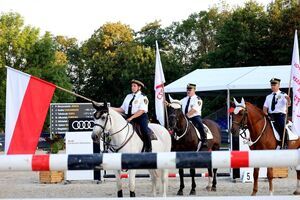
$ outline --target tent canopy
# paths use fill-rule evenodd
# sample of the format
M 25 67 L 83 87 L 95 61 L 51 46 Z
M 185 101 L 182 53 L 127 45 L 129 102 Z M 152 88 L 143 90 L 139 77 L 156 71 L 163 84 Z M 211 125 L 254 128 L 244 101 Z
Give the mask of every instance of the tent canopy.
M 270 79 L 274 77 L 281 79 L 281 88 L 287 88 L 289 84 L 291 65 L 283 65 L 279 66 L 263 66 L 247 67 L 225 68 L 203 69 L 198 69 L 190 73 L 171 83 L 164 88 L 167 93 L 181 93 L 186 91 L 186 85 L 189 83 L 193 83 L 197 85 L 197 91 L 200 92 L 210 91 L 231 90 L 238 90 L 261 89 L 270 89 Z

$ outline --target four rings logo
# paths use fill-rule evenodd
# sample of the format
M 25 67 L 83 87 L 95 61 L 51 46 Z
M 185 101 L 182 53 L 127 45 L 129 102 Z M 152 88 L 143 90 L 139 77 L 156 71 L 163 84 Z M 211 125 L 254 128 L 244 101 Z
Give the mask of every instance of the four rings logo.
M 83 118 L 78 118 L 76 119 L 69 119 L 69 131 L 91 131 L 93 129 L 94 125 L 94 121 L 93 119 Z

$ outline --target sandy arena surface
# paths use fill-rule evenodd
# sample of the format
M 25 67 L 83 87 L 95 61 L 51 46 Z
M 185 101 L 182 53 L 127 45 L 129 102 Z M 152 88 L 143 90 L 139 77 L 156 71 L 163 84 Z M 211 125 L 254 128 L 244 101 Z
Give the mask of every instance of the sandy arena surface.
M 39 172 L 0 172 L 0 186 L 1 190 L 0 194 L 0 198 L 75 198 L 94 197 L 92 198 L 107 197 L 116 197 L 116 185 L 114 179 L 108 179 L 98 184 L 94 181 L 73 181 L 69 184 L 60 183 L 56 184 L 43 184 L 39 183 Z M 218 179 L 217 192 L 207 192 L 205 188 L 207 184 L 207 178 L 197 177 L 196 180 L 197 186 L 196 191 L 198 196 L 237 196 L 250 195 L 252 188 L 252 183 L 242 183 L 239 181 L 233 182 L 230 177 L 219 177 Z M 296 174 L 294 170 L 289 169 L 289 178 L 274 179 L 274 186 L 275 190 L 274 195 L 291 195 L 295 189 L 296 185 Z M 137 178 L 136 185 L 136 193 L 137 197 L 151 197 L 151 182 L 149 178 Z M 176 193 L 179 187 L 179 178 L 169 178 L 169 187 L 168 196 L 176 196 Z M 258 195 L 268 195 L 268 182 L 262 179 L 259 183 L 259 190 Z M 128 185 L 128 181 L 123 178 L 123 192 L 125 197 L 129 197 Z M 184 196 L 189 195 L 191 179 L 187 177 L 185 180 L 186 187 L 184 191 Z

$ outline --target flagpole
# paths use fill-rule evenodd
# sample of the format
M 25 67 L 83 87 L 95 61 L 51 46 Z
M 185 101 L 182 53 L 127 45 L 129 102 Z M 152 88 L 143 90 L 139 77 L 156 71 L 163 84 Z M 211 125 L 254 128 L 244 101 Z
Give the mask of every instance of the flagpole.
M 289 101 L 287 101 L 286 106 L 287 106 L 286 109 L 286 113 L 284 125 L 283 137 L 282 140 L 281 148 L 282 150 L 285 142 L 285 138 L 286 130 L 285 126 L 287 122 L 288 113 Z M 289 83 L 287 96 L 290 97 L 291 84 L 292 70 L 291 68 L 290 78 Z
M 88 98 L 83 96 L 71 91 L 66 89 L 59 86 L 56 86 L 56 88 L 57 88 L 68 93 L 83 99 L 91 102 L 94 101 Z
M 281 148 L 282 150 L 285 142 L 285 138 L 286 130 L 285 126 L 287 122 L 288 113 L 289 101 L 287 101 L 286 106 L 287 106 L 286 111 L 286 113 L 284 125 L 283 137 L 282 140 Z M 291 83 L 292 77 L 292 71 L 293 63 L 291 63 L 290 79 L 289 80 L 288 92 L 287 96 L 290 98 Z M 297 29 L 296 31 L 295 38 L 297 34 Z M 293 50 L 294 52 L 294 49 Z
M 165 104 L 166 100 L 166 97 L 164 87 L 164 83 L 162 87 L 163 93 L 163 101 L 165 113 L 166 117 L 165 115 L 166 123 L 166 128 L 169 129 L 168 113 L 167 109 L 167 105 Z

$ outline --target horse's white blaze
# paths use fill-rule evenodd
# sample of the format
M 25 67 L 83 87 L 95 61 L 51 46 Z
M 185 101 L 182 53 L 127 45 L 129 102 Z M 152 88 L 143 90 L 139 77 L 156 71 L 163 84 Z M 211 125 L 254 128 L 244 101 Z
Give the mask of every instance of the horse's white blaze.
M 111 135 L 111 143 L 116 150 L 124 144 L 124 147 L 119 150 L 119 153 L 137 153 L 141 152 L 143 145 L 142 141 L 137 134 L 133 135 L 129 141 L 128 138 L 133 134 L 133 129 L 131 125 L 127 126 L 127 121 L 118 113 L 111 108 L 109 108 L 109 115 L 110 119 L 108 119 L 105 131 L 107 131 L 111 134 L 115 133 L 117 134 Z M 171 148 L 171 137 L 168 132 L 164 127 L 157 124 L 149 124 L 149 128 L 153 131 L 157 138 L 157 140 L 152 141 L 152 152 L 170 152 Z M 112 166 L 121 165 L 121 156 L 114 160 L 108 160 L 104 155 L 103 160 L 103 164 Z M 164 179 L 162 186 L 163 192 L 163 196 L 166 196 L 167 182 L 168 177 L 164 175 L 163 179 Z M 130 190 L 133 191 L 135 190 L 135 176 L 132 175 L 129 179 L 130 183 Z M 165 170 L 150 170 L 150 174 L 151 174 L 153 178 L 156 174 L 166 174 Z M 97 134 L 103 130 L 99 126 L 95 126 L 93 130 L 93 134 Z M 105 120 L 99 119 L 94 122 L 100 125 L 104 126 Z M 117 185 L 118 189 L 122 188 L 121 185 L 121 179 L 117 178 Z M 155 185 L 157 185 L 158 178 L 155 179 Z M 136 172 L 128 172 L 133 174 Z M 128 141 L 125 145 L 125 143 L 128 139 Z

